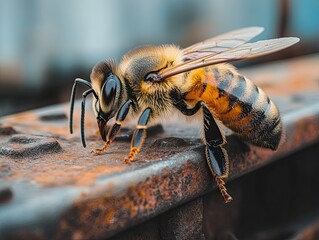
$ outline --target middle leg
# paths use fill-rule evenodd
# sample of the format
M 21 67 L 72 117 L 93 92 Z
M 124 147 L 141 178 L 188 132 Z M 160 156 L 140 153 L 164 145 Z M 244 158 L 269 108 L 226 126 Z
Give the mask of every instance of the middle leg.
M 146 137 L 146 133 L 147 125 L 152 113 L 152 109 L 150 108 L 146 108 L 143 112 L 139 118 L 137 127 L 133 134 L 133 136 L 131 142 L 130 152 L 128 156 L 124 161 L 124 163 L 129 163 L 133 161 L 135 156 L 140 150 Z

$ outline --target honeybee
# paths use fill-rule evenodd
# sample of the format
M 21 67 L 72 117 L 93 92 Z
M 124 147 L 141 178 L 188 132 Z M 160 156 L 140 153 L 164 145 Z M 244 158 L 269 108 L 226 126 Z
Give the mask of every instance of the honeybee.
M 85 98 L 90 94 L 94 94 L 93 107 L 101 137 L 106 144 L 100 149 L 94 149 L 93 154 L 102 154 L 115 139 L 124 121 L 128 115 L 138 115 L 139 119 L 131 141 L 130 152 L 124 163 L 131 163 L 136 155 L 140 150 L 145 139 L 147 126 L 150 121 L 163 116 L 173 111 L 178 111 L 187 116 L 195 115 L 203 120 L 203 140 L 207 162 L 225 202 L 229 202 L 233 199 L 228 193 L 223 180 L 228 177 L 229 169 L 229 160 L 225 148 L 226 140 L 220 128 L 221 123 L 230 129 L 242 139 L 251 144 L 276 150 L 279 144 L 282 133 L 282 125 L 278 108 L 261 89 L 244 76 L 237 72 L 235 68 L 226 62 L 241 60 L 256 57 L 274 52 L 285 48 L 297 43 L 300 39 L 292 37 L 273 39 L 247 43 L 251 39 L 263 31 L 263 27 L 248 27 L 229 32 L 182 49 L 174 45 L 146 46 L 133 49 L 124 56 L 118 65 L 113 61 L 102 61 L 95 65 L 91 73 L 90 82 L 82 79 L 76 79 L 72 89 L 70 105 L 70 133 L 72 133 L 74 101 L 77 84 L 83 84 L 89 88 L 83 95 L 81 117 L 81 137 L 83 146 L 85 147 L 84 126 Z M 107 131 L 107 122 L 115 116 L 115 123 Z

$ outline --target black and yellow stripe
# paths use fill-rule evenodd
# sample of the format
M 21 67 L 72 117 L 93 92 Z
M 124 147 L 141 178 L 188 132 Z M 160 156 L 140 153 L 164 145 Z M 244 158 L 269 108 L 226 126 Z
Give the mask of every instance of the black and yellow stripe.
M 203 86 L 202 91 L 196 91 L 199 100 L 203 100 L 213 112 L 214 116 L 224 123 L 223 124 L 239 135 L 243 139 L 255 145 L 275 149 L 278 147 L 280 141 L 282 129 L 279 112 L 275 104 L 269 98 L 265 92 L 245 77 L 239 74 L 232 68 L 214 66 L 205 69 L 205 76 L 202 75 L 201 81 Z M 187 96 L 193 96 L 195 92 L 191 93 Z
M 224 79 L 216 79 L 216 87 L 221 95 L 229 99 L 228 111 L 218 111 L 218 106 L 219 98 L 215 99 L 216 108 L 215 108 L 217 116 L 225 125 L 238 134 L 245 140 L 259 146 L 275 149 L 277 148 L 280 140 L 282 128 L 278 109 L 274 103 L 269 98 L 263 90 L 258 87 L 245 77 L 229 70 L 228 70 L 223 75 Z

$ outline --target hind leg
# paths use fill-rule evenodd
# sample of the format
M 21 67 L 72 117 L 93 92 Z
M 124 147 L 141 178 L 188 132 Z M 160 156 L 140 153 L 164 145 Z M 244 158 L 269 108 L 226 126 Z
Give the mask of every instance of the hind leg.
M 225 139 L 220 130 L 212 114 L 205 104 L 206 103 L 202 102 L 203 113 L 204 117 L 204 142 L 206 146 L 205 151 L 206 155 L 206 159 L 210 169 L 215 178 L 218 187 L 226 203 L 231 202 L 232 198 L 228 193 L 225 184 L 224 179 L 228 177 L 229 163 L 228 156 L 226 150 L 222 146 L 226 143 Z

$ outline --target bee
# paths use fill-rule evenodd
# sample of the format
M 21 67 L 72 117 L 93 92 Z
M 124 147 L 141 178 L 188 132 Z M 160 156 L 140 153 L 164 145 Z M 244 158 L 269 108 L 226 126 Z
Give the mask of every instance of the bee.
M 203 142 L 205 146 L 205 154 L 207 162 L 225 202 L 230 202 L 232 198 L 227 191 L 224 180 L 229 176 L 229 160 L 225 148 L 226 140 L 220 126 L 222 124 L 229 128 L 243 140 L 254 145 L 274 150 L 278 148 L 282 134 L 282 124 L 277 106 L 269 98 L 265 92 L 240 73 L 231 65 L 227 62 L 252 58 L 271 53 L 286 48 L 296 43 L 300 40 L 294 37 L 280 38 L 246 43 L 263 31 L 263 27 L 248 27 L 229 32 L 182 49 L 174 45 L 150 46 L 139 47 L 128 52 L 122 59 L 118 65 L 112 60 L 99 62 L 94 67 L 90 76 L 90 82 L 82 79 L 76 79 L 72 89 L 70 104 L 70 133 L 73 133 L 73 113 L 76 88 L 79 83 L 90 88 L 83 93 L 81 117 L 81 138 L 83 146 L 86 147 L 84 128 L 85 100 L 89 94 L 93 94 L 93 108 L 101 137 L 105 143 L 103 147 L 92 151 L 95 155 L 104 153 L 114 140 L 127 116 L 139 116 L 137 125 L 131 140 L 130 151 L 123 163 L 131 163 L 141 148 L 146 137 L 147 126 L 151 121 L 162 117 L 174 111 L 180 112 L 186 116 L 196 116 L 203 120 Z M 107 130 L 107 122 L 115 116 L 115 123 Z

